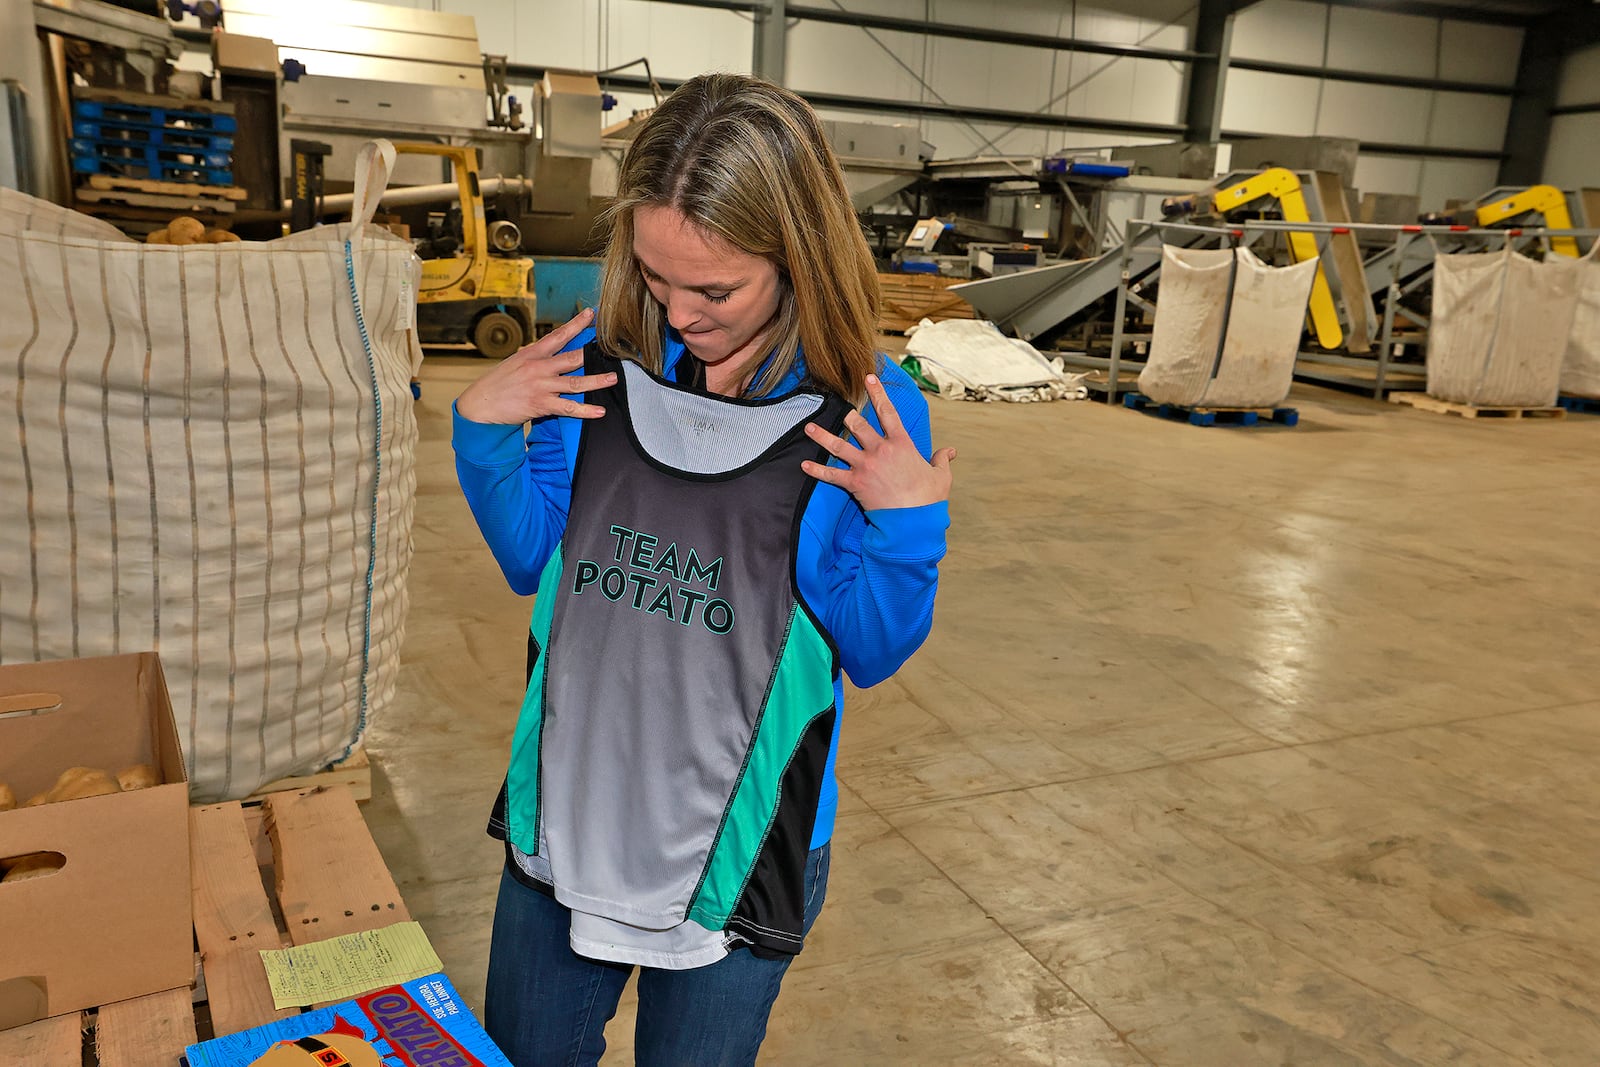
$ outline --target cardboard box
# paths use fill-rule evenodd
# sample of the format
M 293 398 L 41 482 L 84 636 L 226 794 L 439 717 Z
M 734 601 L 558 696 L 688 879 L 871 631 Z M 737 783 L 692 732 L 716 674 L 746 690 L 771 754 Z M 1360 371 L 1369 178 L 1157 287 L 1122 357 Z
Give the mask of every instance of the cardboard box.
M 112 775 L 133 764 L 147 763 L 159 770 L 161 786 L 0 812 L 0 859 L 47 851 L 65 860 L 55 873 L 0 886 L 0 1028 L 191 984 L 194 970 L 186 774 L 164 676 L 155 653 L 0 666 L 0 779 L 13 787 L 19 803 L 52 787 L 61 771 L 78 765 L 105 769 Z
M 212 36 L 214 66 L 220 71 L 252 73 L 275 75 L 278 70 L 278 52 L 276 44 L 270 39 L 227 33 L 218 29 Z

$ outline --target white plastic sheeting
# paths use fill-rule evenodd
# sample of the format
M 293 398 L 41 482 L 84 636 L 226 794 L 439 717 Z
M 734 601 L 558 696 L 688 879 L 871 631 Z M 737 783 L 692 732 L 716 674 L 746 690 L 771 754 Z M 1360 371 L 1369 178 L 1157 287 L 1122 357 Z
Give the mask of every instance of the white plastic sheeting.
M 1581 397 L 1600 399 L 1600 240 L 1596 242 L 1590 252 L 1579 262 L 1576 306 L 1562 367 L 1559 388 L 1562 394 Z
M 1427 360 L 1427 394 L 1442 400 L 1473 406 L 1543 407 L 1555 404 L 1577 305 L 1580 262 L 1559 257 L 1540 263 L 1509 250 L 1478 254 L 1440 254 L 1435 257 L 1432 319 Z
M 1281 403 L 1289 393 L 1317 261 L 1311 260 L 1280 268 L 1266 264 L 1247 249 L 1187 249 L 1164 247 L 1156 319 L 1149 357 L 1139 379 L 1140 391 L 1156 402 L 1192 407 L 1272 407 Z
M 1088 393 L 1081 376 L 1066 376 L 1026 341 L 1005 337 L 994 324 L 985 321 L 953 319 L 935 323 L 926 319 L 909 333 L 905 355 L 915 358 L 922 375 L 937 387 L 939 395 L 948 399 L 1030 401 L 1083 398 Z
M 322 228 L 277 241 L 181 246 L 140 245 L 83 216 L 11 192 L 0 202 L 0 393 L 0 500 L 7 502 L 0 543 L 0 663 L 155 650 L 163 661 L 196 802 L 244 796 L 272 780 L 328 763 L 344 755 L 394 692 L 406 604 L 417 428 L 408 384 L 421 355 L 413 330 L 419 265 L 408 243 L 366 224 L 386 181 L 394 149 L 383 142 L 363 150 L 355 181 L 364 195 L 353 225 Z

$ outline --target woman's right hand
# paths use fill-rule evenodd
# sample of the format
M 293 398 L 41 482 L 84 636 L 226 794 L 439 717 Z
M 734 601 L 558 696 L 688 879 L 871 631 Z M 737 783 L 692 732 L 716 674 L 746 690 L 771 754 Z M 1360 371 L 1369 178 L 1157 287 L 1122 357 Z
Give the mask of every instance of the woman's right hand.
M 578 394 L 615 385 L 616 374 L 566 376 L 583 365 L 582 349 L 564 353 L 560 351 L 593 320 L 593 309 L 585 309 L 564 324 L 499 363 L 462 392 L 455 404 L 461 417 L 478 423 L 519 425 L 530 420 L 553 415 L 595 419 L 605 414 L 602 408 L 564 398 L 563 394 Z

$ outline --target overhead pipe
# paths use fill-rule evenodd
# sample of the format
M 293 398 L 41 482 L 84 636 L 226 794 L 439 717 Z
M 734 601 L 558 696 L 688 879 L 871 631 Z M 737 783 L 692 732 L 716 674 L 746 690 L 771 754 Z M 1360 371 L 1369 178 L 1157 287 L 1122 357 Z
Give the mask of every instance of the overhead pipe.
M 460 195 L 460 186 L 453 181 L 447 183 L 389 188 L 384 194 L 378 205 L 391 207 L 412 206 L 458 200 Z M 520 195 L 530 195 L 534 183 L 529 179 L 521 177 L 498 177 L 480 177 L 479 182 L 482 197 L 487 198 L 507 192 Z M 329 194 L 320 199 L 320 211 L 322 215 L 348 213 L 353 208 L 354 193 Z M 285 199 L 283 207 L 288 208 L 291 202 Z

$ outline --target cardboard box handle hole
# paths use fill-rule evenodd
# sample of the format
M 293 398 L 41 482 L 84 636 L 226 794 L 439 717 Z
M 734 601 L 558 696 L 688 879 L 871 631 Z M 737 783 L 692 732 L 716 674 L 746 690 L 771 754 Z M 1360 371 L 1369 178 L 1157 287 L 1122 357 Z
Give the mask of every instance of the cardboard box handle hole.
M 52 875 L 64 868 L 67 860 L 62 853 L 51 851 L 37 851 L 21 855 L 0 857 L 0 892 L 4 892 L 3 886 L 9 884 Z
M 42 714 L 61 709 L 63 701 L 59 694 L 43 692 L 0 695 L 0 720 Z

